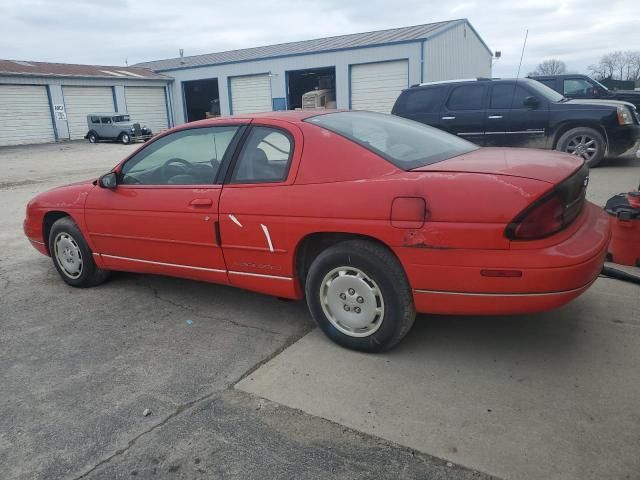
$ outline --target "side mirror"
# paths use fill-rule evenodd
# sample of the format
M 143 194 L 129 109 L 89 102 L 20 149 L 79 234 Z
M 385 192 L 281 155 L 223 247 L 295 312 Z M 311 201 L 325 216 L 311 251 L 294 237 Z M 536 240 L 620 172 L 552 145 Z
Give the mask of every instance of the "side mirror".
M 101 188 L 114 189 L 117 187 L 117 175 L 114 171 L 101 176 L 98 180 L 98 184 Z
M 592 90 L 592 97 L 595 98 L 600 98 L 602 93 L 600 89 L 597 87 L 593 87 Z
M 539 101 L 536 97 L 532 96 L 529 96 L 525 98 L 523 102 L 524 106 L 531 108 L 537 108 L 539 105 Z

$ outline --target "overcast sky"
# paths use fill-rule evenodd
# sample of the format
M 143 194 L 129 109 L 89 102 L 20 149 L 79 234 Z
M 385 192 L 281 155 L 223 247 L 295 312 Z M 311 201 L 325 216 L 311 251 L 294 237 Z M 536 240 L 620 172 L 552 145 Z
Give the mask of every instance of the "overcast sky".
M 441 0 L 332 0 L 298 1 L 291 0 L 233 1 L 182 0 L 178 1 L 130 0 L 0 0 L 0 58 L 24 60 L 113 65 L 176 57 L 180 47 L 189 55 L 418 24 L 457 18 L 468 18 L 492 50 L 502 51 L 502 57 L 494 66 L 494 76 L 512 76 L 516 73 L 525 32 L 529 28 L 529 36 L 522 72 L 527 74 L 540 61 L 552 57 L 564 60 L 570 70 L 581 72 L 607 52 L 615 50 L 640 50 L 639 0 Z

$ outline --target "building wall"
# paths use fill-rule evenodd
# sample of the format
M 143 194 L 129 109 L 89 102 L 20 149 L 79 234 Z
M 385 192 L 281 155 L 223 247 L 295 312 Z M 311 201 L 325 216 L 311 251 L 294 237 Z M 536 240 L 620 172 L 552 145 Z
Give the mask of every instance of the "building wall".
M 325 67 L 335 67 L 336 79 L 336 100 L 338 108 L 349 108 L 349 65 L 390 60 L 408 59 L 409 65 L 409 85 L 421 82 L 421 40 L 408 43 L 331 52 L 302 55 L 212 66 L 187 68 L 178 70 L 163 71 L 159 73 L 176 78 L 172 88 L 175 124 L 185 123 L 183 104 L 182 81 L 218 78 L 220 101 L 222 115 L 229 115 L 229 77 L 272 72 L 271 80 L 272 98 L 286 98 L 286 71 Z
M 51 101 L 51 105 L 64 105 L 63 91 L 62 86 L 100 86 L 109 87 L 113 89 L 116 108 L 116 112 L 126 112 L 125 91 L 125 86 L 167 86 L 170 82 L 163 80 L 133 80 L 124 78 L 112 79 L 101 79 L 66 77 L 41 77 L 4 75 L 6 76 L 0 76 L 0 84 L 25 85 L 44 85 L 48 87 L 50 97 Z M 69 132 L 67 121 L 58 119 L 54 117 L 55 132 L 57 140 L 64 140 L 69 138 Z
M 424 46 L 425 50 L 424 82 L 440 81 L 445 80 L 482 77 L 491 77 L 492 54 L 471 27 L 467 23 L 463 22 L 426 41 Z

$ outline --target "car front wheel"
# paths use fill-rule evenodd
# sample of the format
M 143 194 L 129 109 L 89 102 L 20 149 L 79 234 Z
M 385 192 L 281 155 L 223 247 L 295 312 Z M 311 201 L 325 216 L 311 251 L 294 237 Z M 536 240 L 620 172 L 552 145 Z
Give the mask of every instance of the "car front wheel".
M 120 138 L 121 142 L 125 145 L 127 145 L 131 143 L 131 136 L 127 133 L 123 133 Z
M 408 333 L 415 319 L 415 310 L 411 291 L 403 269 L 393 254 L 386 248 L 373 242 L 364 240 L 349 240 L 337 244 L 323 251 L 312 263 L 308 273 L 305 287 L 307 303 L 313 318 L 326 335 L 335 342 L 344 347 L 367 352 L 381 352 L 394 347 Z
M 97 285 L 103 282 L 108 278 L 109 272 L 98 267 L 95 263 L 91 252 L 78 227 L 70 217 L 63 217 L 55 222 L 51 229 L 49 237 L 49 250 L 55 267 L 62 279 L 68 284 L 75 287 L 89 287 Z
M 589 167 L 596 167 L 604 158 L 606 150 L 606 144 L 602 135 L 594 129 L 586 127 L 578 127 L 570 130 L 563 134 L 558 141 L 557 146 L 558 150 L 583 158 Z

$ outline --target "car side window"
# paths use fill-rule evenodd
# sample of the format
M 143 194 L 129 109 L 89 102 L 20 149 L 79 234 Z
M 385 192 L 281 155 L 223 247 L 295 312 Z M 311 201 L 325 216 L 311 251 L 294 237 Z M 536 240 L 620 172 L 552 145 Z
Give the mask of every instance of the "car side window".
M 576 97 L 587 97 L 594 87 L 590 83 L 583 79 L 565 79 L 563 82 L 563 91 L 565 96 Z
M 268 127 L 257 126 L 252 129 L 237 160 L 230 183 L 267 183 L 280 182 L 286 179 L 291 161 L 293 149 L 293 142 L 291 136 L 282 130 Z
M 490 104 L 490 109 L 515 109 L 524 108 L 524 100 L 529 96 L 533 96 L 530 92 L 521 86 L 514 83 L 510 84 L 499 84 L 493 85 L 492 90 Z
M 436 113 L 438 112 L 442 102 L 442 98 L 447 87 L 430 87 L 428 88 L 418 88 L 406 91 L 398 102 L 397 108 L 399 112 L 406 113 Z
M 485 107 L 484 101 L 486 90 L 486 85 L 464 85 L 454 88 L 452 91 L 447 102 L 447 108 L 452 111 L 459 110 L 479 110 Z
M 104 124 L 111 124 L 112 122 L 110 117 L 101 117 L 101 123 Z
M 91 123 L 95 124 L 99 124 L 100 122 L 100 121 L 99 117 L 91 117 Z
M 208 185 L 213 184 L 225 154 L 239 128 L 237 125 L 182 130 L 158 139 L 147 146 L 124 164 L 119 175 L 118 183 L 126 185 Z

